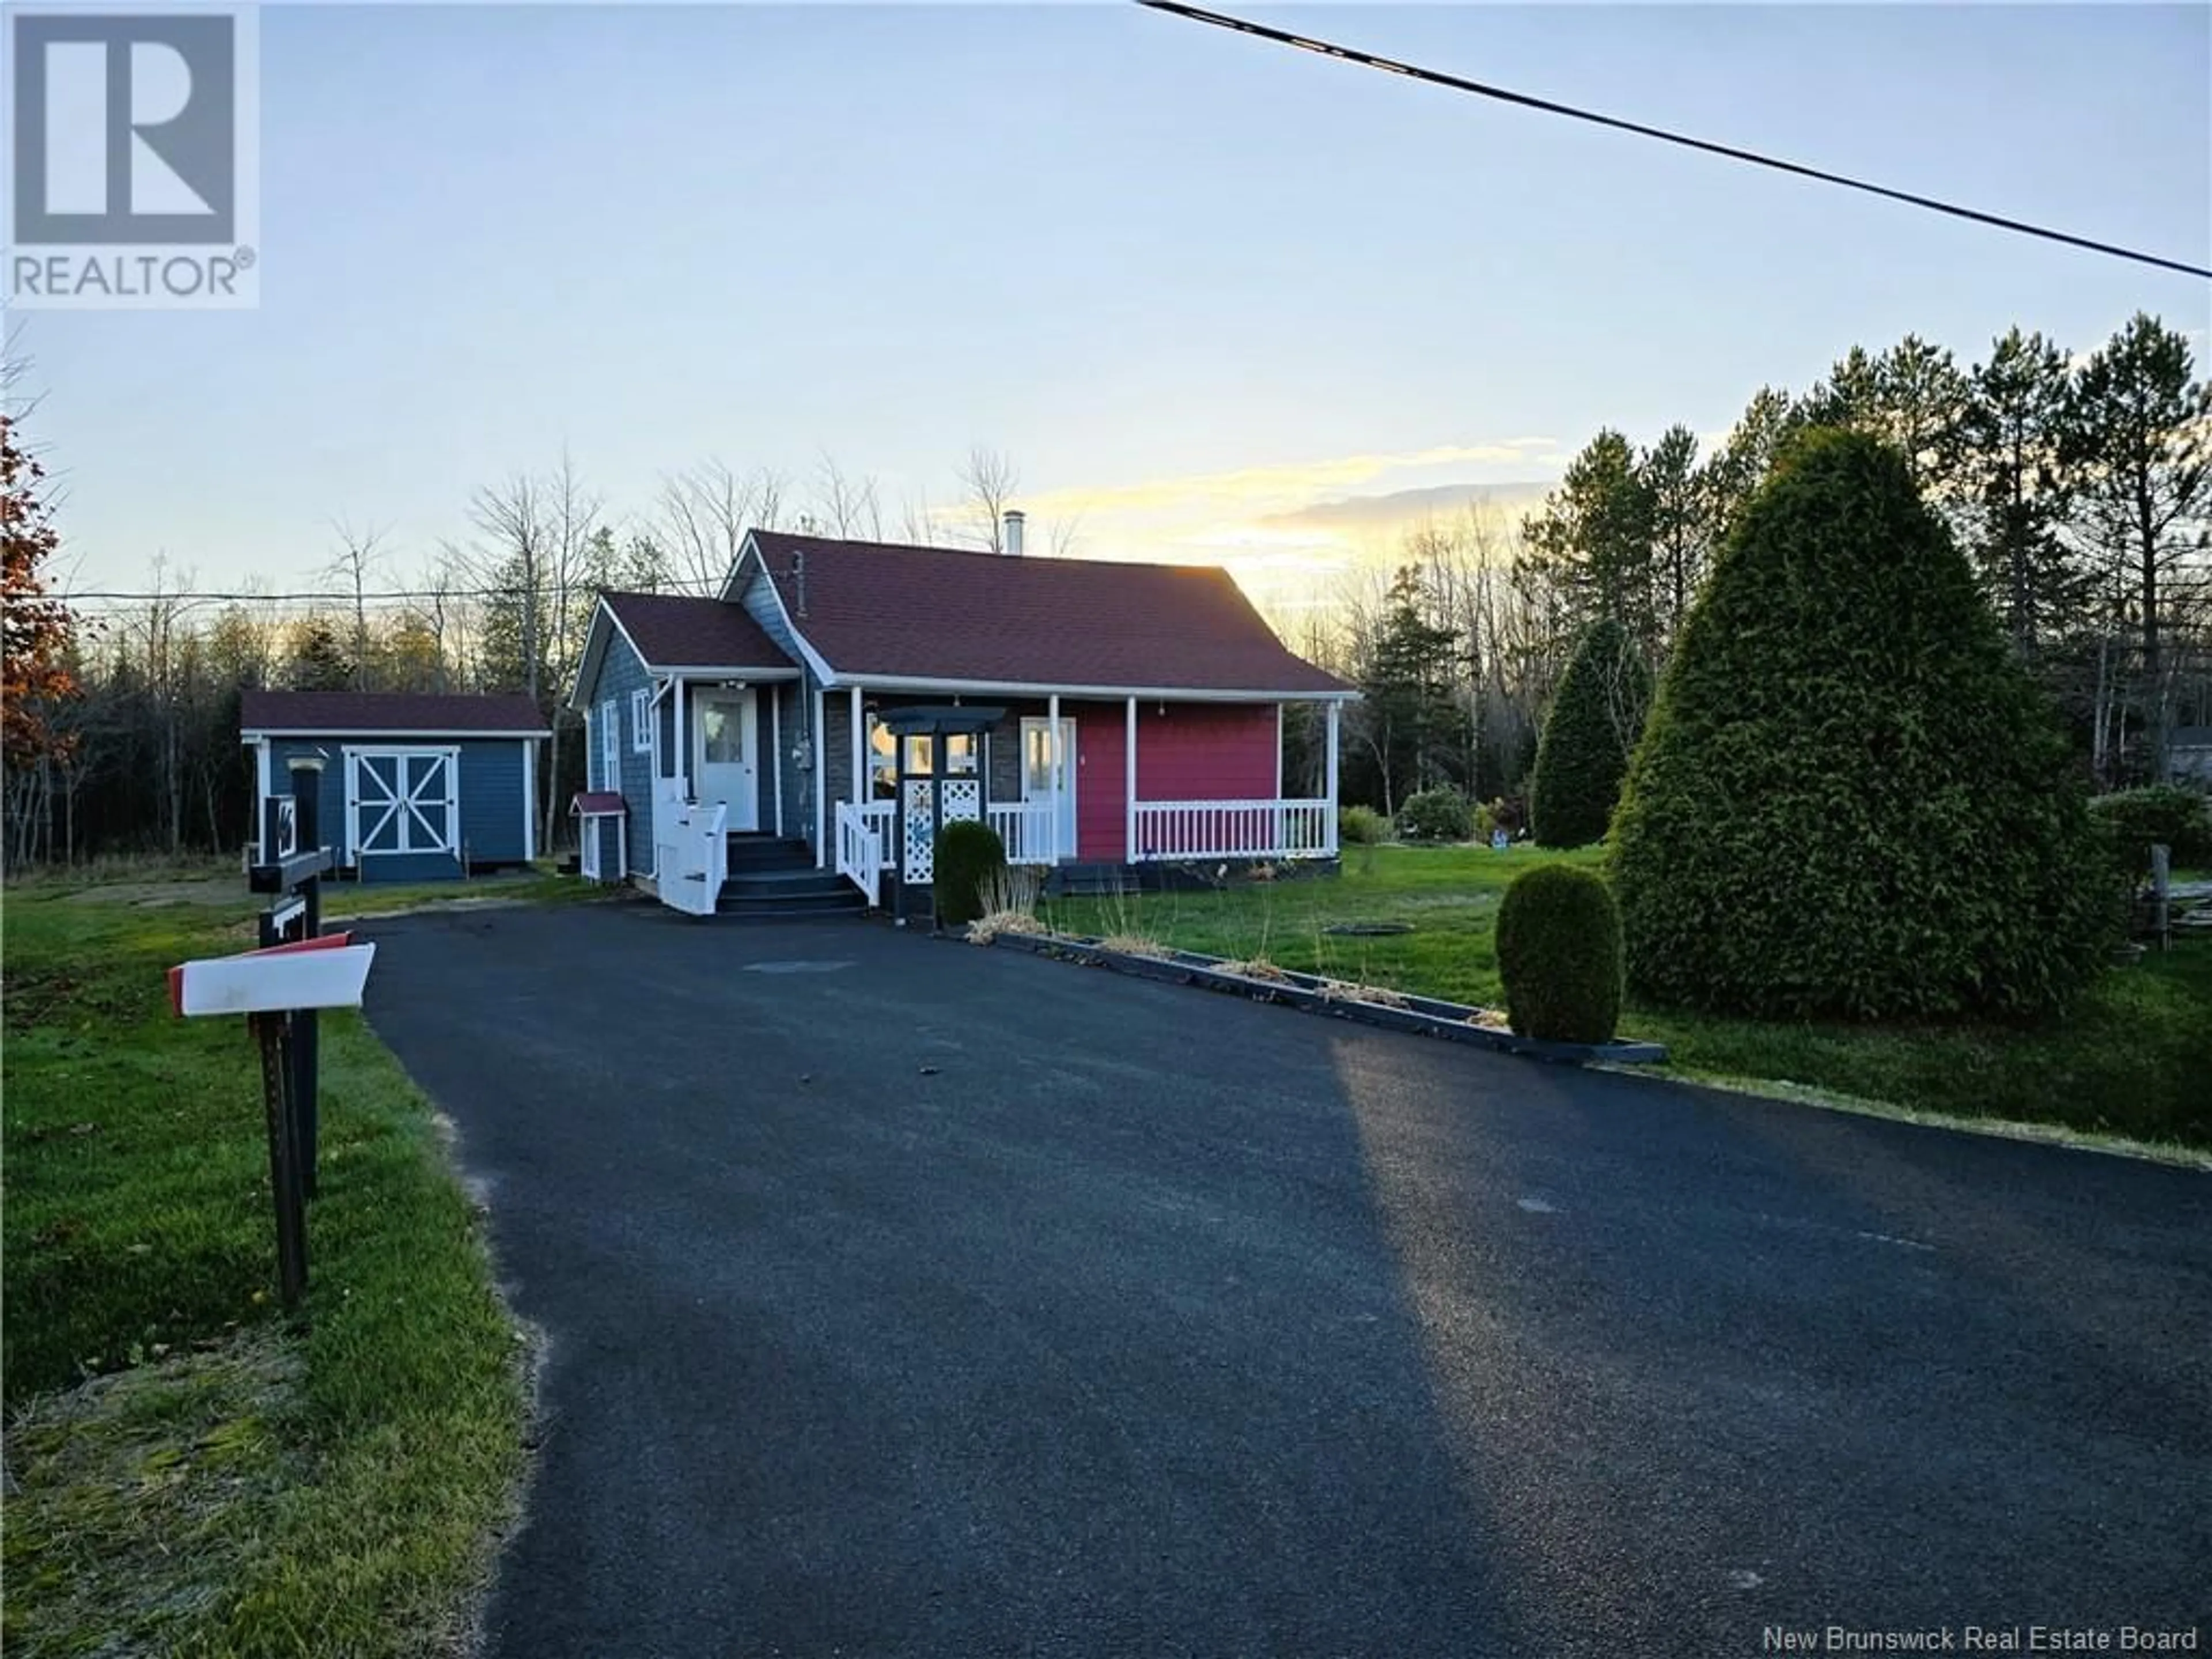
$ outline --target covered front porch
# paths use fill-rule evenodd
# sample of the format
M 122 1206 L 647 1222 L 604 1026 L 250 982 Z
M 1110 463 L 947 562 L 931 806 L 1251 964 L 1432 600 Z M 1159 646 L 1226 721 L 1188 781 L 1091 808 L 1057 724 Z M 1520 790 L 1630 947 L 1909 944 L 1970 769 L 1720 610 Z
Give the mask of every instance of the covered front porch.
M 888 880 L 915 884 L 928 880 L 936 827 L 947 821 L 980 818 L 996 831 L 1012 864 L 1049 869 L 1075 865 L 1131 869 L 1180 863 L 1334 860 L 1339 851 L 1334 805 L 1339 769 L 1341 699 L 1314 699 L 1325 714 L 1322 793 L 1291 794 L 1283 788 L 1283 702 L 1048 694 L 1027 699 L 937 698 L 954 708 L 977 704 L 974 731 L 902 731 L 899 712 L 933 700 L 849 687 L 824 701 L 825 757 L 841 764 L 828 790 L 825 850 L 838 872 L 879 905 Z

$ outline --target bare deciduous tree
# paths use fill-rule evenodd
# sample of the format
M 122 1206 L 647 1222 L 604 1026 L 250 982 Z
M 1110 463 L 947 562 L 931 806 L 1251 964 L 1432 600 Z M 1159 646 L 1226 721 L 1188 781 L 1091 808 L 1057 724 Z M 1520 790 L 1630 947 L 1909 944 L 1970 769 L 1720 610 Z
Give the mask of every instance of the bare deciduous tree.
M 370 653 L 367 608 L 368 580 L 372 574 L 381 569 L 387 559 L 382 544 L 385 532 L 374 526 L 356 529 L 348 520 L 338 519 L 331 525 L 338 544 L 337 550 L 319 574 L 324 578 L 346 583 L 353 594 L 354 623 L 352 653 L 356 690 L 367 690 Z
M 958 475 L 963 491 L 961 528 L 968 538 L 994 554 L 1004 552 L 1004 514 L 1013 507 L 1019 471 L 1006 453 L 981 445 L 973 447 Z
M 881 541 L 882 519 L 876 481 L 872 475 L 848 476 L 835 458 L 825 450 L 818 461 L 813 502 L 817 519 L 825 532 L 838 538 Z
M 663 480 L 653 526 L 653 538 L 667 554 L 674 585 L 685 591 L 706 595 L 720 592 L 750 528 L 781 528 L 787 515 L 787 484 L 783 476 L 767 467 L 742 474 L 720 459 L 712 459 Z

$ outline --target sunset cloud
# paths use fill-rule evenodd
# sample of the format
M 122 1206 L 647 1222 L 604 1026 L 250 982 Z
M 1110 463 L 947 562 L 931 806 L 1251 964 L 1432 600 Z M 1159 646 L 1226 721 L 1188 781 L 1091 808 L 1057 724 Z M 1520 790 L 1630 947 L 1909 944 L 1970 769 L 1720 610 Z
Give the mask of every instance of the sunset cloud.
M 1265 465 L 1221 472 L 1171 477 L 1121 484 L 1077 487 L 1024 495 L 1024 507 L 1040 518 L 1170 513 L 1207 516 L 1258 514 L 1293 508 L 1408 471 L 1443 466 L 1524 464 L 1557 441 L 1539 437 L 1469 445 L 1442 445 L 1412 452 L 1358 454 L 1317 460 Z

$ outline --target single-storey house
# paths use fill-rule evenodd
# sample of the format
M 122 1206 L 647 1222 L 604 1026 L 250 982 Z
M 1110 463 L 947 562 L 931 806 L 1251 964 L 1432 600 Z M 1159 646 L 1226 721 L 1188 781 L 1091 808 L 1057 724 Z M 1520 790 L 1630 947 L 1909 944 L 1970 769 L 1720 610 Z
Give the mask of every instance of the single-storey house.
M 257 848 L 270 819 L 269 802 L 290 794 L 289 762 L 295 756 L 319 756 L 325 763 L 318 799 L 321 842 L 335 850 L 337 867 L 364 880 L 419 881 L 453 877 L 526 862 L 536 855 L 536 790 L 540 745 L 550 736 L 544 720 L 527 696 L 248 690 L 241 697 L 241 740 L 253 753 L 257 781 L 254 835 Z
M 937 826 L 951 818 L 983 818 L 998 830 L 1012 861 L 1092 873 L 1165 863 L 1334 857 L 1340 713 L 1353 690 L 1286 649 L 1222 568 L 1022 556 L 1020 514 L 1008 514 L 1005 555 L 757 530 L 749 532 L 718 597 L 605 592 L 592 620 L 570 701 L 587 723 L 590 864 L 697 913 L 716 908 L 734 836 L 781 839 L 817 871 L 833 872 L 874 903 L 888 883 L 927 883 Z M 1285 794 L 1282 711 L 1297 702 L 1326 708 L 1327 779 L 1319 796 Z

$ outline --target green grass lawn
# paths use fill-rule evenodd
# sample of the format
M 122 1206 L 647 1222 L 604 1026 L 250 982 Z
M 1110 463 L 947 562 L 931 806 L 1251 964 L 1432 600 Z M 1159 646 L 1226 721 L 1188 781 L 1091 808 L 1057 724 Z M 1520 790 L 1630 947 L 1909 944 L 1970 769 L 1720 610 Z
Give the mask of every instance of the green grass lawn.
M 309 1208 L 312 1289 L 298 1319 L 278 1315 L 258 1060 L 240 1019 L 179 1020 L 169 1014 L 163 970 L 178 961 L 250 946 L 254 909 L 237 874 L 137 869 L 125 882 L 85 889 L 55 881 L 10 884 L 0 916 L 4 930 L 4 1393 L 8 1407 L 5 1642 L 10 1654 L 377 1655 L 451 1651 L 513 1499 L 523 1459 L 524 1349 L 495 1289 L 477 1212 L 454 1179 L 431 1109 L 356 1014 L 324 1017 L 321 1194 Z M 457 892 L 443 889 L 360 889 L 368 908 L 383 910 Z M 548 878 L 505 884 L 512 896 L 542 897 Z
M 1725 1019 L 1630 1005 L 1621 1034 L 1666 1042 L 1674 1073 L 1710 1079 L 1792 1085 L 1922 1112 L 2051 1124 L 2148 1141 L 2212 1146 L 2212 1092 L 2203 1086 L 2204 1044 L 2212 1028 L 2212 940 L 2198 938 L 2102 975 L 2067 1020 L 2030 1030 L 1972 1024 L 1875 1026 Z M 1123 933 L 1241 960 L 1263 957 L 1278 965 L 1484 1006 L 1502 1000 L 1492 936 L 1498 902 L 1515 874 L 1551 860 L 1595 866 L 1597 848 L 1559 854 L 1519 845 L 1501 854 L 1485 848 L 1348 848 L 1341 878 L 1299 879 L 1214 890 L 1048 902 L 1046 917 L 1058 930 L 1085 935 Z M 1368 938 L 1329 935 L 1331 924 L 1410 922 L 1411 933 Z

